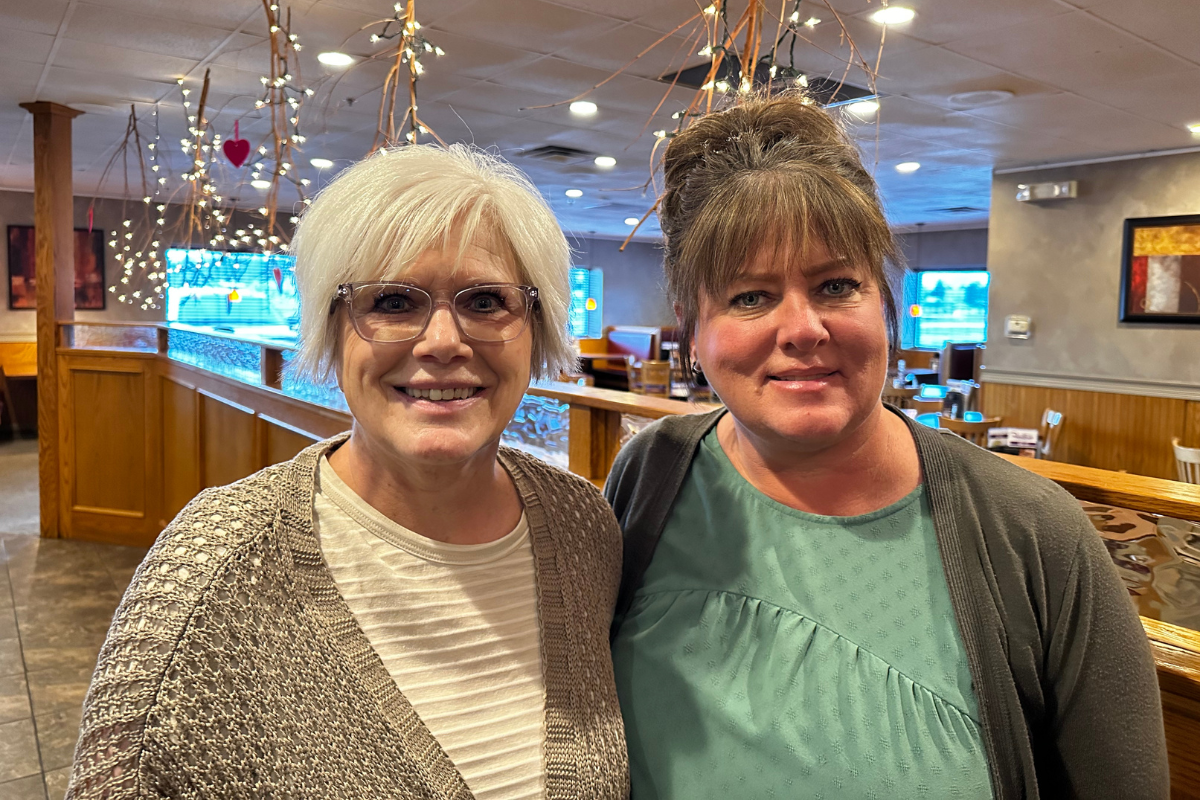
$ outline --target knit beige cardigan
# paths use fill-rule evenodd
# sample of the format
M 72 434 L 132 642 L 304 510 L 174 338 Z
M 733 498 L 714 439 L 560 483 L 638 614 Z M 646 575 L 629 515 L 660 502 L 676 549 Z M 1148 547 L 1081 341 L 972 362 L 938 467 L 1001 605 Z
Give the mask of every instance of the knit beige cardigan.
M 320 457 L 344 441 L 345 435 L 309 447 L 291 461 L 273 466 L 235 484 L 201 492 L 163 532 L 137 572 L 113 620 L 86 698 L 68 798 L 471 798 L 463 778 L 396 685 L 351 614 L 322 559 L 313 526 L 315 475 Z M 513 478 L 525 508 L 533 547 L 545 694 L 545 750 L 548 798 L 625 798 L 629 792 L 626 750 L 609 652 L 608 631 L 621 572 L 621 535 L 608 505 L 589 483 L 517 451 L 501 448 L 499 460 Z

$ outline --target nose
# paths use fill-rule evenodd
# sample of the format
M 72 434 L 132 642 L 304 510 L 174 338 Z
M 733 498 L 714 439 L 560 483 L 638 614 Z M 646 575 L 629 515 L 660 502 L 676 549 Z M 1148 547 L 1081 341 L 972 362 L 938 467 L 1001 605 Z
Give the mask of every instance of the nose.
M 427 325 L 422 335 L 418 337 L 413 352 L 413 356 L 432 358 L 440 362 L 447 363 L 457 358 L 470 358 L 472 350 L 464 339 L 448 302 L 439 302 L 434 305 Z
M 830 337 L 821 309 L 809 297 L 806 291 L 795 289 L 787 291 L 778 308 L 777 327 L 777 344 L 782 350 L 793 349 L 803 352 L 808 352 L 827 342 Z

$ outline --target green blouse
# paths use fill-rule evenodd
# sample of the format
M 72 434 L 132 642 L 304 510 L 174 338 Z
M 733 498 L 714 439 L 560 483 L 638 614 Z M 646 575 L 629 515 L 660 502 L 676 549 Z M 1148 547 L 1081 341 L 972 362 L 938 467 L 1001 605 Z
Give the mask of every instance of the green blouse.
M 929 506 L 923 487 L 884 509 L 854 517 L 817 516 L 786 507 L 760 493 L 737 472 L 717 442 L 715 427 L 701 443 L 633 605 L 618 625 L 613 651 L 618 691 L 625 720 L 634 799 L 723 797 L 788 798 L 991 798 L 977 703 L 943 572 Z

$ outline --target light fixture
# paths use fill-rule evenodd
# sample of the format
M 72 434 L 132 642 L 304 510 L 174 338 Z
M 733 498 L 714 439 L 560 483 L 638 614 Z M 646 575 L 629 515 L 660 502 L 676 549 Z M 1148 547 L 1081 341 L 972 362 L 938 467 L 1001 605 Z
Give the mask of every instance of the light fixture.
M 878 10 L 871 15 L 871 19 L 876 23 L 886 25 L 901 24 L 909 22 L 915 17 L 915 12 L 909 8 L 898 6 L 888 6 Z
M 251 186 L 256 189 L 262 190 L 269 189 L 271 185 L 270 181 L 260 179 L 251 181 Z
M 595 165 L 600 167 L 609 168 L 616 165 L 616 158 L 609 156 L 597 156 L 594 160 Z
M 1194 134 L 1200 135 L 1200 123 L 1194 123 L 1187 125 L 1188 131 Z
M 334 162 L 331 160 L 323 158 L 313 158 L 309 161 L 311 165 L 319 169 L 327 169 L 334 166 Z
M 805 26 L 811 29 L 817 27 L 815 26 L 821 23 L 821 19 L 816 17 L 809 17 L 804 23 Z
M 596 103 L 589 101 L 581 100 L 572 102 L 569 107 L 571 112 L 578 115 L 591 115 L 596 113 L 598 109 Z
M 636 226 L 640 222 L 639 218 L 629 217 L 624 220 L 624 223 L 629 226 Z
M 333 51 L 328 52 L 323 52 L 318 54 L 317 58 L 319 62 L 327 66 L 342 67 L 348 66 L 354 63 L 354 58 L 344 53 Z
M 902 162 L 895 166 L 896 171 L 903 173 L 911 173 L 917 171 L 921 165 L 917 162 Z
M 863 100 L 851 103 L 846 106 L 847 110 L 859 117 L 868 117 L 876 113 L 879 108 L 879 103 L 874 100 Z
M 584 191 L 577 189 L 569 189 L 565 191 L 565 195 L 570 198 L 577 198 L 582 197 Z

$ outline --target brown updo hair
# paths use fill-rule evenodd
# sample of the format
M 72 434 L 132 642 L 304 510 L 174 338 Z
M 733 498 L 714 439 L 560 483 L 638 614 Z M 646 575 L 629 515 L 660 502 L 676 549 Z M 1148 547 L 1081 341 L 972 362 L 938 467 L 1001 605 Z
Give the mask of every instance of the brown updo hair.
M 669 141 L 664 158 L 665 188 L 660 207 L 660 220 L 665 239 L 665 268 L 669 295 L 680 316 L 679 352 L 686 371 L 690 374 L 691 348 L 702 292 L 716 298 L 765 247 L 781 255 L 803 253 L 810 235 L 822 241 L 832 255 L 867 268 L 880 293 L 892 348 L 898 343 L 899 319 L 892 280 L 902 268 L 895 242 L 882 210 L 875 181 L 863 166 L 858 150 L 839 122 L 800 91 L 752 99 L 698 119 Z

